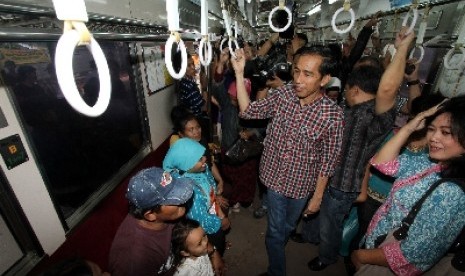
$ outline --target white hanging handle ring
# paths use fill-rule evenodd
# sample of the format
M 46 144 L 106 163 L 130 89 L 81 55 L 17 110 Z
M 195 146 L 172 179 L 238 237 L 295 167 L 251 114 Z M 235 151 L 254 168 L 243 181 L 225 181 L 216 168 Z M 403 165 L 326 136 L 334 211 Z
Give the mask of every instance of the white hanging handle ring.
M 335 12 L 332 18 L 331 23 L 333 30 L 335 33 L 342 34 L 349 32 L 353 27 L 355 23 L 355 14 L 352 8 L 351 8 L 347 11 L 349 12 L 351 17 L 349 26 L 345 29 L 340 30 L 340 29 L 337 28 L 336 23 L 336 19 L 339 14 L 340 13 L 346 10 L 342 7 Z
M 73 64 L 73 57 L 74 49 L 78 44 L 80 40 L 80 34 L 75 30 L 69 30 L 62 35 L 58 41 L 56 49 L 55 60 L 55 65 L 58 82 L 65 98 L 74 109 L 79 112 L 90 117 L 96 117 L 102 114 L 107 109 L 111 95 L 111 83 L 110 74 L 105 56 L 97 41 L 92 36 L 90 42 L 86 46 L 93 56 L 98 72 L 100 87 L 98 99 L 94 106 L 89 106 L 82 98 L 76 86 L 72 64 Z
M 238 43 L 236 39 L 229 39 L 228 44 L 229 49 L 230 53 L 233 58 L 237 58 L 237 57 L 232 47 L 232 43 L 234 42 L 235 44 L 236 50 L 240 48 L 239 47 Z
M 414 57 L 414 53 L 416 49 L 419 49 L 420 51 L 420 56 L 415 63 L 415 64 L 419 64 L 423 60 L 425 52 L 424 47 L 420 45 L 417 45 L 416 47 L 411 50 L 409 57 L 409 59 L 412 59 Z
M 228 39 L 227 38 L 223 38 L 220 43 L 220 50 L 222 51 L 223 50 L 223 46 L 224 44 Z
M 165 63 L 168 71 L 173 78 L 177 79 L 181 79 L 185 74 L 187 67 L 187 53 L 186 48 L 183 41 L 179 37 L 179 41 L 177 42 L 178 46 L 178 51 L 181 51 L 181 67 L 179 72 L 177 74 L 174 70 L 172 62 L 172 48 L 174 41 L 175 43 L 177 39 L 179 36 L 178 32 L 174 34 L 170 35 L 170 36 L 167 41 L 165 47 Z
M 279 6 L 274 7 L 269 14 L 268 22 L 271 29 L 275 32 L 283 32 L 287 30 L 290 26 L 292 22 L 292 14 L 289 8 L 285 6 L 281 7 Z M 273 15 L 278 9 L 282 9 L 287 12 L 288 16 L 288 21 L 286 25 L 282 28 L 278 28 L 273 25 L 272 18 Z
M 406 33 L 406 34 L 410 34 L 413 30 L 417 21 L 418 17 L 418 10 L 415 8 L 413 8 L 408 11 L 403 20 L 402 26 L 407 26 L 409 16 L 411 10 L 413 13 L 413 18 L 411 24 L 408 29 Z
M 452 56 L 453 56 L 456 49 L 454 46 L 453 48 L 449 50 L 444 58 L 444 66 L 445 68 L 450 70 L 457 69 L 461 68 L 462 66 L 465 62 L 465 49 L 464 47 L 460 47 L 457 49 L 460 49 L 462 56 L 460 62 L 459 62 L 456 64 L 455 65 L 450 63 L 451 61 Z
M 212 47 L 210 41 L 209 41 L 207 36 L 205 36 L 201 39 L 199 47 L 199 59 L 202 65 L 204 66 L 208 66 L 210 63 L 212 59 Z M 203 52 L 205 45 L 206 47 L 206 58 L 205 60 L 204 54 L 204 50 Z

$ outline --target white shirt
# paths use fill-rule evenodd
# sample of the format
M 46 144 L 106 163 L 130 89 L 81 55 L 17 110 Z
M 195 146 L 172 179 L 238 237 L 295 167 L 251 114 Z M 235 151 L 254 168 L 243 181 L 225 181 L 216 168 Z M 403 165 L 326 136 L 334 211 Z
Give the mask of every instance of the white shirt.
M 204 255 L 195 259 L 189 258 L 185 258 L 183 262 L 179 266 L 173 276 L 214 276 L 213 268 L 208 255 Z

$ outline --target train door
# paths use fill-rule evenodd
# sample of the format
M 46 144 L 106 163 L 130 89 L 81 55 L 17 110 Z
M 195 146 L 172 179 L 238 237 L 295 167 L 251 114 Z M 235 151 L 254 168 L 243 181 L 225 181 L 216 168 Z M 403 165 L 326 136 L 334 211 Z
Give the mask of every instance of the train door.
M 3 171 L 0 170 L 0 235 L 1 239 L 0 254 L 0 275 L 24 275 L 40 258 L 43 254 L 43 251 L 28 223 L 23 212 L 14 195 L 4 175 Z

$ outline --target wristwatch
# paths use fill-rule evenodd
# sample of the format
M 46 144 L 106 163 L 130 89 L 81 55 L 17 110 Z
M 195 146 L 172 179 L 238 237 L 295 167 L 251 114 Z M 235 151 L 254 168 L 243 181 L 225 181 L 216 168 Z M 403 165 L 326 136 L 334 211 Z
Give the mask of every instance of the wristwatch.
M 415 79 L 417 80 L 409 81 L 407 82 L 407 86 L 417 85 L 420 84 L 420 80 L 419 79 Z

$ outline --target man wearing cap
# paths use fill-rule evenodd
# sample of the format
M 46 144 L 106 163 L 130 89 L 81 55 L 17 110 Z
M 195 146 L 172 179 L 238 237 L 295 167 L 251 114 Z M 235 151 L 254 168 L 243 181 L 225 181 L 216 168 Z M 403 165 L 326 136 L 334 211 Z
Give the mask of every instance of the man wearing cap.
M 131 178 L 126 196 L 129 202 L 129 213 L 123 221 L 117 231 L 110 250 L 109 259 L 109 269 L 112 275 L 172 275 L 170 252 L 171 234 L 174 223 L 170 223 L 185 215 L 185 203 L 191 198 L 193 191 L 191 180 L 174 178 L 171 174 L 155 166 L 141 171 Z M 222 260 L 217 254 L 213 254 L 212 261 L 217 268 L 223 266 Z M 209 246 L 210 251 L 214 249 Z

